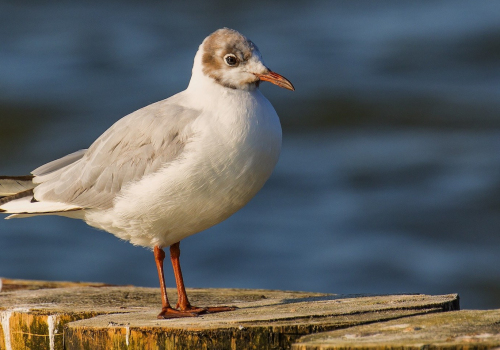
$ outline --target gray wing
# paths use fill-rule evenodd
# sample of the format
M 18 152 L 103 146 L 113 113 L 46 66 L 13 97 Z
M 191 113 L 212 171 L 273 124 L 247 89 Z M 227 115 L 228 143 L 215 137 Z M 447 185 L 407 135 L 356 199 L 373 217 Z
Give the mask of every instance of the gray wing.
M 163 100 L 139 110 L 119 120 L 95 141 L 80 159 L 69 165 L 44 175 L 35 177 L 34 182 L 39 183 L 34 192 L 35 200 L 45 200 L 62 202 L 76 205 L 86 208 L 97 208 L 104 209 L 112 206 L 114 198 L 124 185 L 130 182 L 139 180 L 145 175 L 155 172 L 168 163 L 178 158 L 193 135 L 191 124 L 202 112 L 191 109 Z
M 67 155 L 63 157 L 50 162 L 43 165 L 32 171 L 31 173 L 36 176 L 43 176 L 58 170 L 68 165 L 77 161 L 82 158 L 87 151 L 87 149 L 83 149 Z

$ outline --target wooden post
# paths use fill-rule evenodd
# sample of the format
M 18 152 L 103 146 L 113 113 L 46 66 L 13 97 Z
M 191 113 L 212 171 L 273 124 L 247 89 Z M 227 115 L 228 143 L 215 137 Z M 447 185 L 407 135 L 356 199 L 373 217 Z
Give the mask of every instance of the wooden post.
M 421 295 L 355 296 L 317 293 L 258 290 L 220 289 L 189 289 L 188 293 L 193 303 L 198 306 L 211 305 L 234 305 L 240 308 L 234 311 L 180 319 L 160 320 L 156 318 L 161 305 L 159 289 L 127 286 L 107 286 L 99 284 L 50 283 L 51 289 L 44 289 L 42 281 L 36 283 L 41 289 L 29 288 L 30 282 L 3 280 L 4 289 L 0 294 L 0 349 L 12 350 L 23 349 L 173 349 L 290 349 L 302 336 L 417 315 L 423 315 L 459 309 L 458 296 L 454 294 L 438 296 Z M 8 285 L 23 285 L 27 288 L 9 288 Z M 175 290 L 169 290 L 170 295 L 176 295 Z

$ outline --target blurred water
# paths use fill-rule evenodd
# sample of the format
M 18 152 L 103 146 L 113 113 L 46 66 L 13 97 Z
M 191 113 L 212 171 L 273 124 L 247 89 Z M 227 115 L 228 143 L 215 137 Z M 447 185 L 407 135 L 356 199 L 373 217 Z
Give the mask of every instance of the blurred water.
M 258 45 L 268 65 L 291 80 L 298 90 L 294 94 L 266 84 L 261 87 L 279 112 L 284 128 L 283 155 L 270 181 L 249 205 L 224 223 L 187 239 L 181 244 L 186 283 L 191 287 L 273 288 L 341 293 L 460 292 L 463 307 L 487 308 L 500 307 L 500 234 L 500 106 L 497 98 L 500 91 L 500 23 L 498 19 L 500 3 L 465 1 L 346 1 L 210 2 L 197 1 L 174 5 L 157 2 L 0 2 L 0 174 L 24 174 L 47 161 L 87 146 L 119 117 L 186 88 L 194 54 L 205 36 L 223 25 L 240 30 Z M 95 230 L 78 221 L 54 216 L 21 220 L 0 221 L 0 276 L 60 280 L 81 280 L 154 286 L 158 285 L 152 253 Z

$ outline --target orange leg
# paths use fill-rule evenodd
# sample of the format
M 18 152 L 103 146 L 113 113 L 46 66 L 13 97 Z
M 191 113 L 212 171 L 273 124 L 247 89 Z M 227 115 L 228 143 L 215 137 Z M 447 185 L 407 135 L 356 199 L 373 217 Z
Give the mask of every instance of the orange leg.
M 193 312 L 197 314 L 207 313 L 211 313 L 227 311 L 231 311 L 236 309 L 236 307 L 228 307 L 226 306 L 201 308 L 192 306 L 189 302 L 186 292 L 182 275 L 179 258 L 180 254 L 179 242 L 178 242 L 170 246 L 170 255 L 176 281 L 178 297 L 178 302 L 176 307 L 185 312 Z
M 170 304 L 168 300 L 165 283 L 164 276 L 163 263 L 165 256 L 165 252 L 159 247 L 155 245 L 154 252 L 155 260 L 158 272 L 160 284 L 162 301 L 162 312 L 158 315 L 158 319 L 164 319 L 184 317 L 194 316 L 198 316 L 198 314 L 192 312 L 173 309 Z

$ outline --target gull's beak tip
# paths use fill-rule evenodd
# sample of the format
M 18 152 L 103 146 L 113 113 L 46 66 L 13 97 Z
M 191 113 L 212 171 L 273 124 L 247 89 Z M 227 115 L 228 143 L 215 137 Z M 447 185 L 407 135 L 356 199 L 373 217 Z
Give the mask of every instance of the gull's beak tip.
M 268 70 L 268 72 L 264 74 L 256 74 L 258 78 L 262 81 L 267 81 L 272 83 L 282 88 L 289 89 L 287 90 L 295 91 L 295 89 L 292 83 L 287 79 L 281 75 L 270 70 Z

